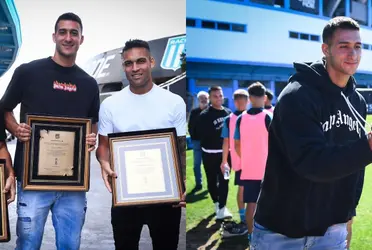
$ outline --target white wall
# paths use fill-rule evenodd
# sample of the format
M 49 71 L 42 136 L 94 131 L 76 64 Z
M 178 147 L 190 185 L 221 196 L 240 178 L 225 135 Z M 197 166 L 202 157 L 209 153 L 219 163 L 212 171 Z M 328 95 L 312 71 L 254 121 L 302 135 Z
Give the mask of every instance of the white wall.
M 322 31 L 328 20 L 315 17 L 304 16 L 281 11 L 271 10 L 249 6 L 205 0 L 187 0 L 187 7 L 186 16 L 189 18 L 194 18 L 243 24 L 247 24 L 247 33 L 236 32 L 187 27 L 187 57 L 221 60 L 243 61 L 282 64 L 291 64 L 295 61 L 313 61 L 322 58 L 321 45 L 321 39 Z M 362 59 L 359 70 L 372 72 L 372 50 L 362 50 Z M 320 35 L 320 42 L 308 41 L 289 38 L 289 31 L 293 31 L 316 35 Z M 362 43 L 372 44 L 372 29 L 361 28 Z

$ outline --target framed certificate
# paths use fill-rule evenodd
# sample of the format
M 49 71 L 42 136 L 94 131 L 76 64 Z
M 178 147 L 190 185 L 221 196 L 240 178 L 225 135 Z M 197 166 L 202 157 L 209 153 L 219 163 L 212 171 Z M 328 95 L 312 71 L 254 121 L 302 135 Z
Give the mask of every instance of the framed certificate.
M 91 133 L 91 120 L 83 118 L 57 117 L 33 115 L 26 115 L 27 124 L 32 128 L 31 138 L 24 146 L 24 162 L 23 185 L 24 190 L 43 190 L 66 191 L 89 191 L 89 174 L 90 156 L 86 142 L 86 135 Z
M 9 242 L 11 238 L 10 231 L 9 221 L 8 208 L 6 194 L 2 192 L 0 192 L 0 211 L 1 215 L 0 234 L 0 242 Z M 4 191 L 6 178 L 5 177 L 5 163 L 6 163 L 5 159 L 0 159 L 0 187 L 2 191 L 3 189 Z
M 109 134 L 110 160 L 111 166 L 118 176 L 112 180 L 113 190 L 113 206 L 132 206 L 158 204 L 167 204 L 171 203 L 176 204 L 180 202 L 185 189 L 182 175 L 176 131 L 174 127 L 167 129 L 163 129 Z

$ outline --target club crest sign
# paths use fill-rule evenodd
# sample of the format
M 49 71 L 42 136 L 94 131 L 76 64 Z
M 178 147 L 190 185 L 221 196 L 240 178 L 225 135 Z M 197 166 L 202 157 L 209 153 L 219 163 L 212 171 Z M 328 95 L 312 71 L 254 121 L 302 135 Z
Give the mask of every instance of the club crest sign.
M 181 60 L 180 60 L 182 52 L 184 52 L 185 47 L 186 43 L 186 35 L 182 35 L 184 36 L 173 37 L 168 39 L 168 42 L 165 50 L 163 56 L 162 60 L 160 64 L 161 68 L 166 69 L 173 70 L 175 71 L 181 67 Z

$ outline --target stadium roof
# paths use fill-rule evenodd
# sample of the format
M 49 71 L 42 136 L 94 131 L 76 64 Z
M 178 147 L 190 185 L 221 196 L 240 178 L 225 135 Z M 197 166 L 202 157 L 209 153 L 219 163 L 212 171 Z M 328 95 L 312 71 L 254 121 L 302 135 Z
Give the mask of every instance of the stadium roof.
M 16 8 L 13 0 L 0 0 L 0 77 L 9 69 L 15 60 L 22 42 L 20 22 Z

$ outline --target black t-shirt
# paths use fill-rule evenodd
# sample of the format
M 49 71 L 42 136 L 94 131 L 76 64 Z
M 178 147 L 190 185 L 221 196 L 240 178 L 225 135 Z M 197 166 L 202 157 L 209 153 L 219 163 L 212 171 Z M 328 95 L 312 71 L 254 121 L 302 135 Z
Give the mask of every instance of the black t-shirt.
M 200 135 L 201 147 L 208 150 L 222 150 L 223 143 L 223 139 L 221 136 L 222 129 L 224 122 L 225 117 L 231 113 L 230 109 L 224 107 L 220 110 L 216 109 L 210 106 L 208 108 L 202 111 L 198 120 L 196 127 L 196 132 Z
M 92 119 L 93 124 L 98 122 L 99 108 L 100 104 L 99 97 L 99 89 L 97 83 L 94 78 L 90 76 L 77 65 L 70 67 L 64 67 L 54 62 L 51 57 L 36 60 L 26 64 L 23 64 L 16 69 L 5 93 L 0 102 L 0 110 L 7 111 L 12 111 L 20 102 L 20 122 L 25 122 L 26 114 L 30 113 L 43 115 L 62 116 L 88 118 Z M 14 165 L 18 180 L 21 178 L 23 167 L 23 144 L 18 141 L 16 151 Z

